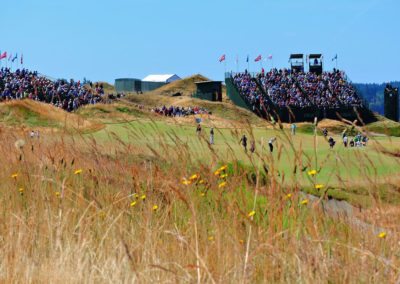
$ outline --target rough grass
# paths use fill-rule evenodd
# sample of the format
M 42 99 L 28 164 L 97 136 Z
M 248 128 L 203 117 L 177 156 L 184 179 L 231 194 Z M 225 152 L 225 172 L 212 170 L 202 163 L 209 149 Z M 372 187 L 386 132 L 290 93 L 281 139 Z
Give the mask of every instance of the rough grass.
M 288 186 L 271 170 L 266 175 L 268 182 L 261 182 L 259 166 L 267 162 L 271 169 L 279 166 L 274 158 L 261 148 L 251 157 L 249 166 L 244 166 L 233 152 L 227 169 L 214 172 L 228 161 L 212 148 L 204 147 L 204 154 L 213 156 L 212 161 L 200 162 L 193 158 L 195 150 L 177 137 L 171 137 L 173 144 L 167 143 L 161 135 L 157 142 L 139 145 L 124 142 L 111 133 L 114 138 L 112 146 L 90 138 L 74 135 L 61 136 L 50 140 L 44 135 L 39 139 L 23 138 L 28 142 L 23 148 L 15 149 L 14 142 L 21 138 L 12 132 L 5 131 L 0 134 L 3 146 L 0 150 L 0 177 L 2 181 L 0 218 L 1 222 L 0 278 L 7 282 L 192 282 L 206 283 L 259 282 L 395 282 L 399 276 L 399 228 L 398 223 L 399 211 L 385 215 L 385 204 L 378 200 L 370 206 L 379 212 L 379 219 L 369 219 L 371 227 L 357 227 L 346 218 L 324 213 L 319 205 L 324 199 L 306 204 L 298 183 Z M 126 129 L 133 138 L 140 134 L 135 129 Z M 188 179 L 195 174 L 190 184 L 182 184 L 182 178 Z M 387 233 L 386 239 L 376 236 L 382 231 Z M 253 172 L 256 179 L 246 178 L 249 172 Z M 148 149 L 152 155 L 145 155 Z

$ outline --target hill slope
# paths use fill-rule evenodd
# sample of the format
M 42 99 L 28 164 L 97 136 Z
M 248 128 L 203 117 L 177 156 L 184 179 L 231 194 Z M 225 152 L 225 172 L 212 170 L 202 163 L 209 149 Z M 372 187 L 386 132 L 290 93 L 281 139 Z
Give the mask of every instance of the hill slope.
M 101 129 L 103 125 L 87 120 L 76 114 L 65 112 L 65 111 L 48 104 L 26 99 L 27 100 L 16 100 L 0 104 L 0 110 L 1 124 L 4 126 L 10 126 L 14 127 L 18 126 L 25 127 L 44 127 L 59 128 L 76 129 L 82 131 L 92 131 Z
M 148 95 L 154 95 L 171 96 L 174 94 L 179 93 L 183 96 L 191 96 L 196 90 L 196 82 L 200 82 L 209 81 L 210 79 L 200 74 L 197 74 L 192 76 L 170 83 L 150 92 L 145 93 Z M 222 86 L 222 91 L 223 101 L 226 97 L 226 90 L 225 86 Z

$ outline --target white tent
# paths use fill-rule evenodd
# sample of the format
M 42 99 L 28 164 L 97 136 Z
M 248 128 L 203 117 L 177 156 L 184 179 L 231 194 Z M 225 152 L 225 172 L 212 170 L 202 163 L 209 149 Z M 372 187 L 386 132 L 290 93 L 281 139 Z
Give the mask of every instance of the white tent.
M 170 83 L 181 79 L 180 77 L 175 74 L 163 74 L 161 75 L 149 75 L 142 80 L 142 81 L 149 82 L 155 82 L 166 83 Z

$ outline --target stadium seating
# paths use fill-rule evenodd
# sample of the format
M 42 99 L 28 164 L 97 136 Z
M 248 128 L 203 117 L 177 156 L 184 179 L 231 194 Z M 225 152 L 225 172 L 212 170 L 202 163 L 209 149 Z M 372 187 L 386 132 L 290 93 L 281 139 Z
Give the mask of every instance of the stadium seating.
M 79 82 L 60 80 L 51 80 L 44 76 L 40 75 L 36 72 L 33 72 L 26 69 L 18 70 L 14 72 L 6 68 L 2 68 L 0 71 L 0 101 L 18 99 L 23 99 L 27 98 L 52 104 L 67 111 L 73 111 L 83 105 L 90 104 L 95 104 L 100 101 L 104 94 L 103 85 L 95 84 L 94 88 L 85 87 Z
M 279 108 L 292 107 L 302 108 L 313 107 L 324 109 L 337 109 L 347 107 L 362 107 L 362 101 L 357 94 L 355 89 L 347 79 L 345 74 L 341 71 L 335 70 L 331 72 L 325 72 L 320 75 L 309 72 L 305 73 L 301 72 L 291 72 L 285 69 L 279 70 L 273 69 L 266 73 L 263 72 L 252 76 L 247 72 L 243 73 L 239 73 L 233 76 L 233 82 L 243 98 L 255 109 L 265 107 L 266 103 L 271 101 L 274 106 Z

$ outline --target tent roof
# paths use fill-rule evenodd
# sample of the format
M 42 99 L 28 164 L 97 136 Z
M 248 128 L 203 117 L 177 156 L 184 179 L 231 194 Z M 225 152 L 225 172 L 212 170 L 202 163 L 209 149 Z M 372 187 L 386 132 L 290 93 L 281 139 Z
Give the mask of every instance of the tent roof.
M 290 57 L 290 59 L 303 59 L 303 54 L 291 54 Z
M 152 74 L 147 76 L 141 81 L 158 82 L 165 82 L 172 77 L 176 75 L 177 74 L 160 74 L 158 75 Z
M 316 59 L 314 58 L 320 59 L 322 56 L 322 54 L 310 54 L 309 57 L 311 59 Z

